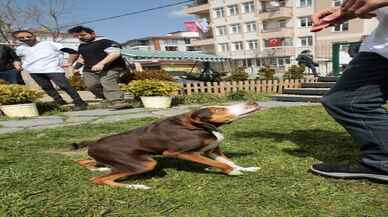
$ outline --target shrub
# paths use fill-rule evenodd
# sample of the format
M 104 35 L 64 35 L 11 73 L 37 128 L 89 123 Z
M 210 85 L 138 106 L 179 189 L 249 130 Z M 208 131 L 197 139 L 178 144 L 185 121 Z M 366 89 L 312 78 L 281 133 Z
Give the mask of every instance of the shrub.
M 247 98 L 248 92 L 243 90 L 238 90 L 238 91 L 230 93 L 227 96 L 228 100 L 237 101 L 243 100 L 247 100 Z
M 251 92 L 242 90 L 238 90 L 238 91 L 231 93 L 227 95 L 227 99 L 233 101 L 265 101 L 269 99 L 269 96 L 265 94 L 261 93 Z
M 78 91 L 88 90 L 87 89 L 87 88 L 83 80 L 81 75 L 77 74 L 72 75 L 69 79 L 68 79 L 72 87 L 73 87 Z
M 305 70 L 305 66 L 303 65 L 297 66 L 299 65 L 292 65 L 286 72 L 284 75 L 284 78 L 287 79 L 303 79 Z
M 260 69 L 259 70 L 259 78 L 261 79 L 268 80 L 272 80 L 274 79 L 275 71 L 276 73 L 275 69 L 267 67 L 265 67 Z
M 248 73 L 246 73 L 244 68 L 240 67 L 237 71 L 233 72 L 232 73 L 226 80 L 231 81 L 242 81 L 247 80 L 249 76 L 248 77 Z
M 210 93 L 206 93 L 198 92 L 199 93 L 194 93 L 190 95 L 181 95 L 176 97 L 175 102 L 181 104 L 199 104 L 218 103 L 223 103 L 227 101 L 227 98 L 223 96 L 221 96 L 214 94 Z
M 154 80 L 171 81 L 175 81 L 175 79 L 165 71 L 163 70 L 146 70 L 148 71 L 138 72 L 132 72 L 128 74 L 128 79 L 129 81 L 136 80 Z
M 156 80 L 150 80 L 146 79 L 148 80 L 136 80 L 131 82 L 127 85 L 121 85 L 121 89 L 125 92 L 130 92 L 135 96 L 137 97 L 142 96 L 171 96 L 177 93 L 177 92 L 181 87 L 181 85 L 175 82 Z
M 10 85 L 0 85 L 0 103 L 1 105 L 22 104 L 27 103 L 31 103 L 35 101 L 43 96 L 43 93 L 38 91 L 29 89 L 22 85 L 17 85 L 14 84 Z

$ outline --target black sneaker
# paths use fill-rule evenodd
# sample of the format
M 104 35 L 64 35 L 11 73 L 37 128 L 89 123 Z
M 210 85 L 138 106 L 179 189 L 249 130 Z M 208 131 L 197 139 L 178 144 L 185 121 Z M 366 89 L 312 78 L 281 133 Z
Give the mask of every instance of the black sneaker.
M 131 108 L 130 104 L 128 104 L 130 103 L 124 100 L 117 100 L 109 102 L 112 103 L 107 107 L 110 109 L 118 110 L 123 109 Z
M 347 164 L 330 164 L 322 163 L 320 164 L 316 164 L 312 165 L 310 169 L 314 172 L 321 175 L 326 176 L 338 178 L 365 178 L 379 180 L 384 181 L 388 181 L 388 173 L 365 165 L 360 163 L 358 164 L 351 165 Z
M 76 104 L 75 105 L 72 109 L 74 111 L 79 111 L 86 110 L 88 106 L 88 105 L 85 101 L 84 103 Z
M 65 100 L 61 99 L 59 100 L 55 100 L 54 103 L 58 105 L 66 105 L 67 103 Z

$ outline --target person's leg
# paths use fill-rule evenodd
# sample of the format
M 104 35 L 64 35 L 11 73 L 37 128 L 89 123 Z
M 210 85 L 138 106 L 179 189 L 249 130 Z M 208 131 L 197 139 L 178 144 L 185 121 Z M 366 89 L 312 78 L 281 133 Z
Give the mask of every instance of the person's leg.
M 7 70 L 5 71 L 0 71 L 0 79 L 4 80 L 9 83 L 12 84 L 18 84 L 18 79 L 17 74 L 19 73 L 15 70 Z
M 41 73 L 32 73 L 30 74 L 33 79 L 49 96 L 53 98 L 56 103 L 62 105 L 66 104 L 66 102 L 60 95 L 56 90 L 52 84 L 47 74 Z
M 105 99 L 105 97 L 103 93 L 103 89 L 100 82 L 100 76 L 97 74 L 92 72 L 88 72 L 84 71 L 83 74 L 83 79 L 85 84 L 89 91 L 91 91 L 96 97 L 101 99 Z
M 356 142 L 361 145 L 362 163 L 370 167 L 386 172 L 388 177 L 388 113 L 383 107 L 388 97 L 388 59 L 372 53 L 360 53 L 348 66 L 343 74 L 336 83 L 336 84 L 322 100 L 322 103 L 330 115 L 347 130 Z
M 82 99 L 74 87 L 73 88 L 63 73 L 51 73 L 47 74 L 47 75 L 50 80 L 51 80 L 58 86 L 63 90 L 72 98 L 75 105 L 78 106 L 82 106 L 86 107 L 87 104 Z
M 106 99 L 110 101 L 117 101 L 122 100 L 124 99 L 124 95 L 120 88 L 118 84 L 118 80 L 120 75 L 119 71 L 110 70 L 108 71 L 101 72 L 100 77 L 101 84 L 103 88 L 103 93 Z

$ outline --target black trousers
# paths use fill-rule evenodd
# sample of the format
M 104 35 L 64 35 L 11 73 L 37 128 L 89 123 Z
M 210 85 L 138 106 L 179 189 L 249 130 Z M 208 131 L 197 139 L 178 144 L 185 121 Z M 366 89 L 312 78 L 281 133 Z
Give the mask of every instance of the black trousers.
M 35 81 L 49 96 L 53 98 L 56 103 L 60 104 L 64 104 L 65 102 L 63 99 L 54 87 L 51 81 L 53 82 L 59 87 L 67 93 L 73 100 L 76 105 L 84 104 L 85 103 L 81 98 L 77 92 L 75 88 L 73 88 L 67 79 L 64 73 L 30 73 L 31 76 Z
M 335 85 L 322 100 L 324 106 L 330 115 L 350 133 L 356 143 L 360 144 L 361 152 L 361 161 L 368 165 L 388 172 L 388 113 L 384 107 L 388 97 L 388 59 L 374 53 L 361 52 L 352 60 Z

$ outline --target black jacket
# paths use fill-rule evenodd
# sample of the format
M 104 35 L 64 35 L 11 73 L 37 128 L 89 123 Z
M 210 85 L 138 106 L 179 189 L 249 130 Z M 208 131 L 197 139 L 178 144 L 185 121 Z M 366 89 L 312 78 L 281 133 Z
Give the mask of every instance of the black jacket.
M 16 61 L 20 61 L 20 59 L 16 54 L 14 50 L 10 47 L 5 45 L 0 45 L 0 71 L 4 71 L 14 69 L 13 62 Z
M 301 54 L 297 56 L 296 60 L 298 63 L 298 65 L 303 65 L 301 64 L 308 66 L 317 66 L 318 64 L 313 61 L 313 57 L 311 55 Z

